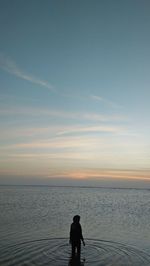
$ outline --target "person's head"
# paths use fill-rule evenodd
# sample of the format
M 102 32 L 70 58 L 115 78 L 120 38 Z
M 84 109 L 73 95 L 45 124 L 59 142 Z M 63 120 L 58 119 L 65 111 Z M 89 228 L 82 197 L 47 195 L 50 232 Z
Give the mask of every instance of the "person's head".
M 73 218 L 73 222 L 75 223 L 79 223 L 80 219 L 80 216 L 79 215 L 75 215 Z

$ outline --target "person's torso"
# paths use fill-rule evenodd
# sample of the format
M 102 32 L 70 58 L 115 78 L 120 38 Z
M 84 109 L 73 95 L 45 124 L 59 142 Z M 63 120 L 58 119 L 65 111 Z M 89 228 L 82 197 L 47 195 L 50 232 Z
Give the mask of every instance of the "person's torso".
M 71 228 L 71 235 L 72 241 L 79 241 L 81 238 L 81 228 L 80 224 L 78 224 L 72 223 Z

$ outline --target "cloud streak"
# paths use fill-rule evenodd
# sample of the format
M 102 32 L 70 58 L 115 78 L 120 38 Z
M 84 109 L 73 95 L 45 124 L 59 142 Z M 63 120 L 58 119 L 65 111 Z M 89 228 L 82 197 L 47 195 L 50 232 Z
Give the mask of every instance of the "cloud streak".
M 86 149 L 86 150 L 95 146 L 97 146 L 97 139 L 95 138 L 88 137 L 82 136 L 84 137 L 78 136 L 72 136 L 68 138 L 61 136 L 63 137 L 59 137 L 48 139 L 40 139 L 38 140 L 25 143 L 21 143 L 11 144 L 4 147 L 4 150 L 11 149 L 47 149 L 51 148 L 56 149 L 60 151 L 62 149 L 77 149 L 82 148 Z M 100 141 L 99 139 L 99 143 L 103 141 L 102 140 Z
M 80 127 L 76 126 L 75 128 L 75 125 L 72 129 L 71 126 L 67 131 L 67 129 L 63 131 L 58 132 L 57 135 L 65 135 L 79 133 L 98 133 L 102 132 L 113 133 L 118 133 L 122 131 L 123 129 L 121 127 L 109 126 L 96 126 Z
M 0 108 L 0 115 L 14 115 L 21 116 L 19 115 L 32 116 L 46 116 L 59 118 L 72 119 L 83 120 L 107 122 L 109 121 L 114 122 L 127 121 L 127 117 L 116 114 L 110 115 L 106 115 L 98 113 L 90 112 L 71 112 L 67 111 L 50 109 L 42 108 L 25 107 L 21 106 L 16 107 L 12 106 L 5 106 Z
M 52 91 L 55 91 L 52 85 L 48 82 L 44 80 L 39 79 L 31 75 L 26 73 L 21 69 L 17 66 L 15 62 L 9 58 L 1 54 L 0 57 L 0 68 L 9 73 L 14 75 L 19 78 L 27 81 L 32 83 L 46 88 Z
M 2 54 L 0 54 L 0 68 L 9 73 L 21 79 L 25 80 L 29 82 L 46 88 L 53 92 L 57 93 L 57 90 L 48 82 L 44 80 L 42 80 L 29 74 L 25 72 L 21 69 L 17 65 L 13 60 L 8 57 L 7 57 Z M 85 98 L 80 96 L 81 95 L 73 95 L 66 93 L 61 93 L 61 96 L 74 98 L 82 100 L 88 99 L 89 98 L 95 101 L 97 101 L 101 102 L 110 107 L 115 108 L 121 108 L 121 106 L 100 96 L 94 95 L 86 96 Z
M 93 100 L 101 102 L 113 108 L 121 108 L 123 107 L 117 104 L 102 97 L 96 95 L 92 95 L 89 97 Z
M 104 125 L 100 126 L 94 125 L 96 126 L 91 125 L 84 127 L 86 126 L 76 125 L 70 126 L 64 125 L 60 126 L 56 125 L 52 125 L 48 127 L 29 127 L 21 126 L 17 128 L 15 127 L 11 127 L 11 134 L 10 131 L 10 127 L 6 126 L 1 129 L 0 134 L 1 139 L 10 139 L 23 137 L 30 138 L 34 138 L 37 136 L 42 136 L 43 138 L 46 136 L 50 136 L 48 137 L 55 136 L 60 136 L 76 135 L 80 135 L 80 137 L 82 132 L 85 136 L 87 132 L 88 133 L 112 133 L 116 134 L 125 131 L 125 128 L 117 126 L 108 126 Z

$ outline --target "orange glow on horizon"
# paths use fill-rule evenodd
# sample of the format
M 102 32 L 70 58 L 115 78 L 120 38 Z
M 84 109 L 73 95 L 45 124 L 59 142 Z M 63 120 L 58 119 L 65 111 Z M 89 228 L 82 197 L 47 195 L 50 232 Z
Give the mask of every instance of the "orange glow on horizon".
M 41 168 L 42 169 L 36 169 L 36 171 L 28 172 L 27 170 L 24 174 L 24 171 L 20 171 L 20 169 L 19 168 L 17 173 L 15 169 L 0 170 L 0 175 L 4 177 L 7 176 L 17 176 L 21 178 L 23 177 L 26 178 L 34 178 L 35 181 L 40 178 L 42 180 L 41 181 L 53 179 L 76 180 L 80 181 L 81 180 L 105 181 L 110 180 L 118 180 L 141 181 L 146 181 L 150 182 L 150 170 L 129 170 L 123 169 L 125 170 L 117 169 L 73 169 L 75 170 L 67 169 L 59 169 L 55 168 L 50 170 Z
M 91 170 L 87 170 L 83 171 L 84 170 L 74 171 L 67 174 L 68 179 L 69 177 L 73 179 L 84 180 L 94 179 L 94 180 L 111 179 L 116 179 L 139 180 L 143 181 L 145 180 L 150 181 L 150 170 L 113 170 L 95 170 L 89 169 Z

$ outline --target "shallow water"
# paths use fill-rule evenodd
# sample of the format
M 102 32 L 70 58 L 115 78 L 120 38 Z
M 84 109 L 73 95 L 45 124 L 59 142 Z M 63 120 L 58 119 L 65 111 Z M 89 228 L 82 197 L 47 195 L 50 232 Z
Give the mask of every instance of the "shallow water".
M 35 187 L 15 186 L 9 187 L 0 187 L 0 213 L 1 217 L 0 222 L 0 266 L 20 265 L 53 265 L 51 266 L 78 265 L 107 266 L 126 266 L 130 265 L 135 266 L 150 266 L 150 190 L 122 189 L 83 188 Z M 82 247 L 82 251 L 80 264 L 76 261 L 70 261 L 70 246 L 68 242 L 69 228 L 74 214 L 81 214 L 81 222 L 86 243 L 86 247 Z
M 1 264 L 6 266 L 15 265 L 17 266 L 22 265 L 52 265 L 57 266 L 74 265 L 81 265 L 108 266 L 112 265 L 125 266 L 134 266 L 132 265 L 145 266 L 150 265 L 150 256 L 144 252 L 133 247 L 109 241 L 95 240 L 86 240 L 86 245 L 82 252 L 80 262 L 76 259 L 72 260 L 70 258 L 70 249 L 68 245 L 67 239 L 40 239 L 40 240 L 21 243 L 22 244 L 13 245 L 6 248 L 2 249 L 2 255 L 0 260 Z

